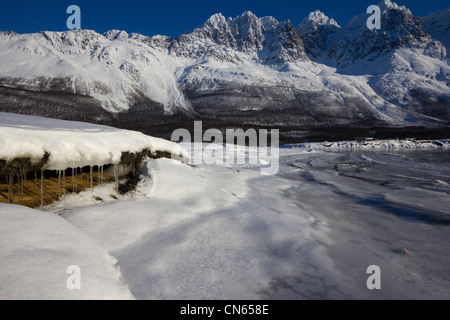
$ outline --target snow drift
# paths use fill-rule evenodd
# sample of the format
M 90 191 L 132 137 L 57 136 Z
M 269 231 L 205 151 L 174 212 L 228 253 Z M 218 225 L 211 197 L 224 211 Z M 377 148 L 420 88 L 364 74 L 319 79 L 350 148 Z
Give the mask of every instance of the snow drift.
M 134 299 L 132 295 L 122 281 L 119 269 L 115 265 L 117 261 L 95 242 L 79 229 L 75 227 L 64 219 L 53 214 L 13 205 L 0 204 L 0 261 L 0 299 L 25 300 L 29 299 L 52 300 L 77 300 L 81 299 L 94 300 L 113 300 Z M 75 265 L 81 270 L 81 290 L 69 289 L 67 282 L 70 276 L 67 272 L 68 268 Z
M 122 153 L 138 153 L 148 148 L 154 156 L 160 153 L 177 156 L 182 159 L 188 156 L 186 152 L 174 143 L 158 138 L 147 136 L 139 132 L 118 129 L 105 126 L 43 118 L 1 113 L 0 118 L 0 160 L 10 161 L 16 158 L 29 158 L 36 162 L 43 158 L 45 153 L 49 154 L 48 160 L 41 169 L 48 170 L 64 170 L 68 168 L 75 168 L 89 166 L 95 166 L 121 163 Z

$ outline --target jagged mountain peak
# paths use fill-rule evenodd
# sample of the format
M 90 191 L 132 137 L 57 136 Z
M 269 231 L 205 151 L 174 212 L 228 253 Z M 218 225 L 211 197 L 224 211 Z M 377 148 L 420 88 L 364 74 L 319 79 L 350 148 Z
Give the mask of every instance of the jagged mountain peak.
M 446 55 L 446 51 L 444 46 L 439 42 L 431 38 L 421 22 L 420 18 L 414 16 L 409 9 L 403 6 L 399 6 L 395 3 L 388 0 L 383 0 L 378 4 L 382 12 L 381 17 L 381 29 L 368 30 L 366 23 L 368 15 L 365 13 L 355 17 L 343 28 L 328 54 L 331 59 L 335 61 L 338 66 L 345 68 L 353 64 L 357 61 L 361 61 L 370 62 L 396 50 L 402 48 L 412 48 L 423 50 L 424 54 L 434 58 L 443 59 Z
M 207 26 L 219 29 L 223 28 L 224 26 L 227 22 L 226 18 L 220 13 L 218 13 L 213 15 L 205 22 L 204 26 Z
M 300 25 L 304 25 L 308 24 L 313 25 L 332 25 L 336 27 L 340 28 L 339 24 L 333 18 L 329 18 L 329 17 L 319 10 L 317 10 L 310 13 L 307 18 L 304 19 L 300 24 Z
M 92 44 L 101 39 L 106 39 L 102 35 L 92 30 L 83 29 L 79 30 L 69 30 L 61 32 L 56 32 L 44 31 L 34 34 L 18 35 L 28 42 L 35 38 L 39 44 L 39 39 L 43 38 L 49 47 L 61 53 L 73 56 L 81 54 L 87 50 Z M 27 43 L 22 44 L 26 47 L 30 46 L 35 46 L 37 43 Z
M 273 17 L 271 16 L 264 16 L 266 17 L 261 17 L 260 20 L 265 29 L 269 29 L 274 27 L 279 24 L 279 21 Z
M 3 35 L 17 35 L 17 33 L 13 31 L 3 30 L 5 31 L 0 31 L 0 34 Z
M 250 11 L 245 11 L 242 15 L 238 16 L 233 19 L 228 19 L 228 23 L 233 30 L 234 34 L 239 34 L 240 32 L 247 31 L 251 29 L 255 29 L 255 30 L 263 28 L 261 20 L 254 14 Z
M 70 39 L 68 38 L 77 39 L 97 39 L 101 37 L 102 37 L 102 35 L 93 30 L 86 29 L 82 29 L 78 30 L 68 30 L 60 32 L 48 31 L 42 31 L 35 34 L 43 36 L 48 39 L 50 38 L 57 39 L 55 38 Z
M 246 11 L 242 13 L 242 15 L 237 17 L 237 19 L 242 18 L 240 19 L 254 20 L 258 20 L 258 18 L 253 12 L 249 11 Z
M 264 32 L 265 30 L 259 18 L 248 10 L 241 15 L 229 21 L 230 28 L 237 43 L 240 51 L 248 53 L 262 50 L 265 37 L 264 36 Z
M 212 16 L 200 27 L 191 32 L 182 35 L 172 41 L 168 48 L 170 54 L 192 58 L 205 58 L 236 63 L 244 59 L 254 60 L 264 63 L 275 63 L 298 60 L 302 61 L 308 59 L 304 51 L 303 44 L 289 21 L 279 23 L 274 17 L 267 17 L 259 18 L 249 10 L 236 17 L 227 19 L 221 14 L 216 14 Z
M 319 10 L 310 13 L 295 29 L 298 35 L 299 35 L 303 42 L 307 53 L 315 58 L 320 56 L 327 51 L 335 40 L 338 32 L 341 28 L 335 20 L 327 16 Z
M 241 34 L 246 35 L 246 33 L 255 31 L 258 32 L 258 31 L 262 32 L 263 27 L 261 19 L 254 14 L 250 11 L 245 11 L 244 13 L 234 18 L 230 18 L 226 21 L 232 30 L 234 35 L 237 36 Z
M 129 36 L 129 35 L 126 31 L 120 30 L 114 30 L 116 29 L 105 32 L 104 35 L 105 37 L 110 40 L 123 40 L 128 38 Z
M 400 6 L 396 3 L 389 0 L 382 0 L 377 4 L 380 8 L 382 13 L 392 9 L 399 10 L 403 11 L 411 15 L 412 14 L 410 10 L 406 7 L 404 6 Z
M 406 7 L 397 5 L 396 3 L 389 0 L 382 0 L 376 5 L 380 7 L 382 24 L 386 26 L 390 26 L 394 24 L 400 25 L 412 20 L 419 18 L 414 17 L 410 10 Z M 367 30 L 366 23 L 368 16 L 366 12 L 359 15 L 354 16 L 350 21 L 343 29 L 349 30 L 351 29 L 365 31 Z M 373 32 L 377 32 L 377 30 L 372 30 Z
M 447 51 L 450 50 L 450 7 L 436 12 L 431 13 L 425 17 L 421 18 L 422 23 L 432 37 L 445 45 L 447 49 Z

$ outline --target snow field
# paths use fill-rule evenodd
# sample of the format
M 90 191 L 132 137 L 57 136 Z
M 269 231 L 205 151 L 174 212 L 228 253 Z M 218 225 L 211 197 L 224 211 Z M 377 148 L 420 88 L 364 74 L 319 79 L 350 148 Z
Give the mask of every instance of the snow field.
M 31 299 L 45 300 L 111 299 L 135 299 L 122 281 L 119 269 L 115 265 L 117 261 L 83 232 L 62 218 L 54 214 L 13 205 L 0 204 L 0 218 L 2 222 L 0 226 L 0 299 L 26 300 Z M 81 290 L 70 290 L 66 284 L 70 276 L 67 272 L 68 267 L 74 265 L 79 266 L 81 271 Z
M 86 232 L 118 259 L 124 280 L 129 284 L 132 292 L 139 299 L 213 299 L 285 297 L 292 295 L 291 291 L 277 288 L 277 273 L 294 277 L 302 275 L 312 281 L 308 285 L 314 295 L 332 296 L 338 292 L 325 292 L 320 288 L 322 281 L 336 286 L 335 276 L 326 275 L 323 269 L 318 272 L 314 265 L 331 270 L 332 263 L 326 257 L 315 239 L 327 243 L 326 228 L 316 221 L 308 214 L 291 203 L 284 203 L 278 193 L 288 186 L 274 178 L 269 188 L 256 168 L 237 169 L 230 166 L 204 166 L 192 167 L 167 159 L 149 161 L 147 167 L 152 178 L 151 189 L 146 197 L 123 202 L 61 210 L 60 214 L 73 224 Z M 148 179 L 136 191 L 146 195 L 149 189 Z M 314 224 L 317 230 L 310 228 Z

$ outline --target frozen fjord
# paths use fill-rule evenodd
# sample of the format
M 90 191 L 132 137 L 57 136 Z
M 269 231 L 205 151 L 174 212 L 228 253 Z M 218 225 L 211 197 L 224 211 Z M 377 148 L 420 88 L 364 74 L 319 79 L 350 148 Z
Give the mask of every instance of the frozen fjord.
M 259 166 L 237 165 L 206 165 L 190 166 L 168 159 L 150 160 L 143 171 L 144 179 L 133 196 L 128 199 L 91 206 L 65 207 L 58 203 L 47 209 L 58 213 L 86 233 L 118 260 L 123 279 L 134 296 L 139 299 L 366 299 L 400 298 L 446 299 L 450 298 L 449 215 L 450 188 L 449 151 L 443 150 L 356 152 L 327 152 L 310 149 L 280 149 L 280 173 L 275 176 L 260 176 Z M 368 291 L 366 268 L 371 265 L 379 265 L 382 273 L 382 290 Z

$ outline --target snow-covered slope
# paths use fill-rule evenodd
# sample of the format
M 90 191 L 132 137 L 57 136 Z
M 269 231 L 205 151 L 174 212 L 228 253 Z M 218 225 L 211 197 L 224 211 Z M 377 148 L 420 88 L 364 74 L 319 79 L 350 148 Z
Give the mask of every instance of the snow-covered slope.
M 419 18 L 413 16 L 409 10 L 387 0 L 378 3 L 382 10 L 382 31 L 369 31 L 366 26 L 367 13 L 358 16 L 342 29 L 335 20 L 318 11 L 313 12 L 295 29 L 290 21 L 280 22 L 272 17 L 257 18 L 251 11 L 227 20 L 222 14 L 215 14 L 200 27 L 176 38 L 157 36 L 153 37 L 113 30 L 101 35 L 89 30 L 28 34 L 0 33 L 0 110 L 111 124 L 115 126 L 136 127 L 145 132 L 153 127 L 169 131 L 192 123 L 192 118 L 199 118 L 211 126 L 269 126 L 294 131 L 334 127 L 381 127 L 412 126 L 439 127 L 448 123 L 450 94 L 449 79 L 450 70 L 445 46 L 429 34 Z M 435 26 L 431 35 L 439 33 L 444 37 L 445 12 L 422 19 L 427 26 Z M 92 119 L 86 119 L 86 110 L 94 110 Z M 77 102 L 84 108 L 73 108 Z
M 47 91 L 56 90 L 91 96 L 100 101 L 105 109 L 114 112 L 126 110 L 143 95 L 165 106 L 167 112 L 176 106 L 187 108 L 188 104 L 178 88 L 173 69 L 173 62 L 165 55 L 130 37 L 123 31 L 110 31 L 103 36 L 93 31 L 87 30 L 73 30 L 64 32 L 44 32 L 20 35 L 13 33 L 0 33 L 0 78 L 2 78 L 2 85 L 11 86 L 40 91 Z
M 115 265 L 117 260 L 110 256 L 107 251 L 90 238 L 83 232 L 57 215 L 14 205 L 0 204 L 0 259 L 0 300 L 85 300 L 121 300 L 134 298 L 122 281 L 120 271 Z M 70 279 L 74 272 L 71 266 L 79 266 L 80 276 L 80 289 L 74 289 L 70 285 L 76 283 Z

